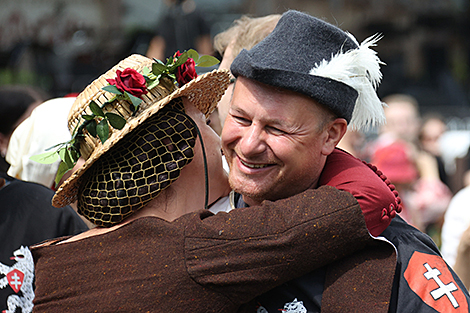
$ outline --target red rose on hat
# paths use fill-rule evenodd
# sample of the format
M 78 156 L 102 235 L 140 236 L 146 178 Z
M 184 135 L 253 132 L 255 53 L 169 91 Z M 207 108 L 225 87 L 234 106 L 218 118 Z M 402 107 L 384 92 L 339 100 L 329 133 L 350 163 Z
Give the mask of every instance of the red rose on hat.
M 118 70 L 116 72 L 116 79 L 106 79 L 109 84 L 114 85 L 122 92 L 127 92 L 134 96 L 140 98 L 143 94 L 147 94 L 146 80 L 145 80 L 144 76 L 135 70 L 130 68 L 127 68 L 122 71 Z
M 180 66 L 177 68 L 176 77 L 178 83 L 180 87 L 187 83 L 198 76 L 196 72 L 195 66 L 195 62 L 192 58 L 188 58 L 185 63 Z M 181 54 L 178 50 L 173 57 L 177 57 L 181 56 Z

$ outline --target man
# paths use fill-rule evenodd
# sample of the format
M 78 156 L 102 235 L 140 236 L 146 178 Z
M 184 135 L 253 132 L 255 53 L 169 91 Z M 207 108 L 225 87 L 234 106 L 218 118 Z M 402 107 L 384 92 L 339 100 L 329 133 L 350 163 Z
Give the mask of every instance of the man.
M 263 201 L 285 198 L 323 183 L 321 175 L 325 163 L 346 131 L 348 125 L 358 128 L 383 121 L 383 107 L 375 92 L 381 77 L 379 59 L 371 48 L 379 38 L 373 37 L 359 45 L 353 36 L 327 23 L 297 11 L 289 11 L 282 16 L 274 31 L 250 51 L 243 50 L 233 63 L 230 69 L 237 79 L 232 97 L 230 110 L 222 133 L 223 150 L 230 167 L 229 179 L 232 188 L 244 197 L 237 200 L 237 207 L 255 205 Z M 397 249 L 397 259 L 391 259 L 384 246 L 376 251 L 365 250 L 272 290 L 244 307 L 241 311 L 276 312 L 341 312 L 345 311 L 376 312 L 405 312 L 468 311 L 469 296 L 459 278 L 443 261 L 437 248 L 429 237 L 410 226 L 397 216 L 382 234 Z M 384 218 L 388 211 L 384 207 Z M 381 249 L 387 256 L 381 255 Z

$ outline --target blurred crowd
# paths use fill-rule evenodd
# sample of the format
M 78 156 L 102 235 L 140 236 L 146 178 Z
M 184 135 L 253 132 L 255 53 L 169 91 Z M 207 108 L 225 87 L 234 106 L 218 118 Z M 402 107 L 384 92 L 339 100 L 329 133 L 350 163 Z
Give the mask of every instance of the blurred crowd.
M 469 245 L 470 227 L 470 211 L 468 205 L 470 198 L 470 187 L 468 177 L 470 167 L 468 154 L 454 159 L 453 170 L 449 171 L 443 156 L 445 154 L 446 142 L 451 136 L 443 116 L 436 112 L 421 116 L 417 99 L 407 94 L 391 94 L 382 99 L 387 106 L 385 108 L 386 124 L 378 129 L 368 133 L 349 130 L 340 143 L 340 147 L 354 155 L 375 165 L 385 174 L 396 187 L 403 201 L 403 210 L 400 215 L 409 223 L 429 235 L 440 248 L 444 259 L 452 266 L 456 266 L 456 270 L 459 274 L 463 272 L 468 276 Z M 455 164 L 460 164 L 456 169 Z

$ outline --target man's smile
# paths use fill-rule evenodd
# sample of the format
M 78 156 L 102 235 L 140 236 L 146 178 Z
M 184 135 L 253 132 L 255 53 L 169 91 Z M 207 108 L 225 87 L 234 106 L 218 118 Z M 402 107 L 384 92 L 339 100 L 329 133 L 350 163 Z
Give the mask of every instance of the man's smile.
M 248 163 L 239 158 L 240 162 L 245 166 L 253 169 L 257 169 L 264 168 L 270 166 L 270 164 L 256 164 Z

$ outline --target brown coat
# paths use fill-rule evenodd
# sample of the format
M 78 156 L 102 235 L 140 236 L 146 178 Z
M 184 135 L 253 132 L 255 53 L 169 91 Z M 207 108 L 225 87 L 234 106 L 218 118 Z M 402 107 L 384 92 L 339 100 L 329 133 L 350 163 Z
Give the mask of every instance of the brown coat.
M 276 286 L 361 249 L 373 242 L 366 229 L 361 209 L 352 195 L 328 186 L 324 186 L 278 202 L 265 202 L 261 207 L 241 209 L 215 215 L 205 210 L 185 215 L 171 223 L 154 217 L 141 218 L 110 232 L 68 243 L 56 244 L 60 239 L 33 248 L 36 268 L 36 294 L 34 312 L 226 312 L 235 312 L 240 305 Z

